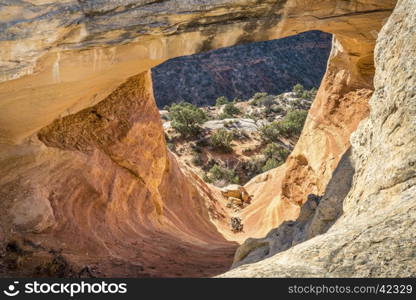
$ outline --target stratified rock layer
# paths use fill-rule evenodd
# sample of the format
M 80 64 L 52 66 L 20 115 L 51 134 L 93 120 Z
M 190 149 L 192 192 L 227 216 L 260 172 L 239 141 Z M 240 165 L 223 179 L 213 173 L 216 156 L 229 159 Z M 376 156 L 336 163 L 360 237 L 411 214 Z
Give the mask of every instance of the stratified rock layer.
M 24 153 L 19 146 L 11 149 L 2 158 L 4 174 L 0 181 L 1 225 L 8 238 L 5 261 L 12 270 L 16 270 L 27 276 L 77 276 L 86 268 L 92 276 L 129 276 L 146 277 L 151 276 L 178 277 L 211 276 L 225 271 L 231 263 L 236 244 L 224 240 L 210 220 L 211 216 L 219 222 L 227 222 L 212 193 L 201 181 L 191 180 L 191 176 L 178 168 L 176 160 L 168 155 L 158 111 L 153 99 L 151 85 L 150 71 L 131 78 L 103 101 L 90 108 L 57 120 L 43 129 L 27 143 Z M 50 266 L 56 259 L 57 252 L 68 267 L 65 272 Z
M 416 229 L 416 151 L 416 122 L 415 64 L 416 32 L 414 25 L 416 21 L 415 1 L 401 0 L 379 36 L 375 53 L 377 68 L 375 79 L 375 92 L 370 102 L 371 110 L 369 118 L 361 123 L 358 129 L 352 136 L 352 158 L 355 171 L 351 188 L 343 203 L 343 214 L 327 232 L 258 263 L 244 265 L 229 272 L 223 276 L 252 277 L 316 276 L 365 277 L 414 277 L 416 273 L 416 255 L 415 251 Z M 327 188 L 328 198 L 336 188 L 340 188 L 346 183 L 335 180 Z M 280 239 L 269 236 L 275 243 Z M 246 259 L 249 259 L 250 251 L 246 251 Z
M 40 3 L 32 1 L 10 1 L 3 5 L 0 39 L 1 74 L 0 93 L 0 171 L 5 175 L 0 179 L 1 207 L 1 239 L 5 247 L 5 261 L 14 272 L 27 275 L 45 274 L 66 276 L 88 273 L 101 276 L 208 276 L 220 273 L 231 264 L 235 244 L 225 239 L 243 241 L 247 236 L 260 237 L 287 219 L 295 220 L 307 195 L 323 193 L 342 155 L 350 147 L 349 136 L 368 113 L 367 101 L 373 90 L 373 51 L 378 30 L 395 5 L 395 0 L 338 1 L 252 0 L 221 0 L 203 4 L 199 1 L 75 1 L 69 0 Z M 222 208 L 221 196 L 186 169 L 180 169 L 173 156 L 166 152 L 162 128 L 153 98 L 148 69 L 169 58 L 247 42 L 279 38 L 312 29 L 330 32 L 335 35 L 327 72 L 312 108 L 298 145 L 285 166 L 254 179 L 246 188 L 254 197 L 249 211 L 241 216 L 245 231 L 237 234 L 226 228 L 229 218 Z M 415 11 L 410 1 L 401 1 L 400 11 L 391 20 L 378 49 L 379 70 L 377 91 L 373 99 L 373 113 L 354 139 L 355 181 L 345 204 L 345 214 L 328 232 L 269 259 L 284 256 L 287 269 L 271 269 L 260 262 L 258 275 L 301 276 L 323 275 L 340 276 L 410 275 L 413 271 L 411 243 L 414 239 L 414 209 L 411 193 L 414 188 L 414 165 L 411 161 L 414 137 L 406 134 L 412 126 L 414 95 L 407 84 L 415 83 L 409 58 L 415 48 L 411 25 Z M 253 272 L 243 266 L 228 275 L 253 276 Z M 368 222 L 368 211 L 372 202 L 379 211 Z M 356 253 L 366 253 L 367 263 L 358 262 Z M 386 240 L 393 245 L 389 250 L 380 249 Z M 397 156 L 386 162 L 384 155 L 397 152 Z M 381 231 L 385 240 L 376 240 Z M 381 266 L 388 260 L 394 263 L 389 266 Z

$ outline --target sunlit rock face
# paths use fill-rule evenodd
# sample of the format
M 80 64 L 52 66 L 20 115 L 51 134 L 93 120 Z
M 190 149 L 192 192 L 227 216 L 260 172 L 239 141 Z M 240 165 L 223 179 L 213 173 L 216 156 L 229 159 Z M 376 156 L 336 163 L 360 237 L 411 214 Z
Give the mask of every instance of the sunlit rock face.
M 10 1 L 1 8 L 0 56 L 1 60 L 0 109 L 1 174 L 7 174 L 0 179 L 1 207 L 5 213 L 0 216 L 2 241 L 9 245 L 6 258 L 10 260 L 16 274 L 34 275 L 38 273 L 54 275 L 56 256 L 63 257 L 67 263 L 62 276 L 73 276 L 90 272 L 100 276 L 209 276 L 221 273 L 231 265 L 236 244 L 232 240 L 242 241 L 249 236 L 260 237 L 285 220 L 296 218 L 308 193 L 322 194 L 342 155 L 349 146 L 349 136 L 368 113 L 367 101 L 373 90 L 373 53 L 376 37 L 384 21 L 391 13 L 396 2 L 391 0 L 341 1 L 326 0 L 284 1 L 212 1 L 208 4 L 197 1 Z M 179 167 L 174 157 L 166 151 L 162 128 L 154 100 L 148 69 L 170 58 L 252 41 L 275 39 L 313 29 L 325 31 L 335 35 L 327 71 L 296 149 L 285 165 L 251 181 L 246 188 L 254 197 L 252 209 L 242 216 L 245 232 L 235 235 L 227 227 L 229 218 L 222 208 L 221 196 L 192 173 Z M 12 252 L 15 248 L 24 249 L 25 256 Z M 351 196 L 350 207 L 354 207 L 355 198 Z
M 97 105 L 57 120 L 40 130 L 37 135 L 25 142 L 23 151 L 22 146 L 10 148 L 8 152 L 3 154 L 2 166 L 5 174 L 0 181 L 1 191 L 1 225 L 9 239 L 9 243 L 17 243 L 23 253 L 16 268 L 26 275 L 76 276 L 87 266 L 93 276 L 136 276 L 140 277 L 159 276 L 176 277 L 211 276 L 225 271 L 231 262 L 235 244 L 224 239 L 210 220 L 211 216 L 217 223 L 226 222 L 224 213 L 216 202 L 214 193 L 185 169 L 180 170 L 175 160 L 168 154 L 159 115 L 152 96 L 150 71 L 132 77 Z M 58 273 L 51 264 L 61 250 L 68 267 Z M 4 259 L 13 261 L 13 251 L 7 251 Z
M 416 273 L 415 249 L 416 227 L 416 182 L 415 151 L 416 147 L 415 132 L 416 105 L 415 82 L 415 65 L 416 33 L 414 26 L 416 17 L 414 1 L 404 0 L 398 2 L 396 9 L 379 35 L 375 52 L 376 70 L 374 83 L 375 90 L 370 102 L 370 116 L 361 123 L 351 137 L 352 150 L 349 156 L 354 173 L 351 186 L 338 211 L 341 215 L 332 227 L 328 229 L 318 225 L 326 219 L 324 211 L 336 207 L 334 201 L 348 180 L 338 181 L 339 173 L 335 172 L 315 213 L 307 220 L 298 219 L 293 225 L 296 231 L 285 242 L 297 244 L 296 239 L 305 239 L 304 233 L 311 234 L 308 238 L 315 237 L 280 253 L 283 238 L 272 235 L 280 230 L 271 231 L 267 238 L 244 244 L 246 248 L 236 251 L 246 255 L 237 257 L 240 263 L 258 261 L 268 256 L 272 256 L 255 264 L 244 265 L 225 274 L 225 276 L 250 277 L 254 276 L 267 277 L 301 276 L 372 277 L 413 277 Z M 278 254 L 273 256 L 261 252 L 254 245 L 261 245 Z

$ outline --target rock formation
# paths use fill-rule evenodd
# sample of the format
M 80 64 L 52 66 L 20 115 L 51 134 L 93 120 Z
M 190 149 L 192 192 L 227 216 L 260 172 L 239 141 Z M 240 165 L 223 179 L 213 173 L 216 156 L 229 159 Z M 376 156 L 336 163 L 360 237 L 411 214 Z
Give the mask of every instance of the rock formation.
M 358 129 L 352 136 L 352 163 L 355 170 L 351 188 L 342 203 L 342 209 L 338 208 L 342 215 L 328 231 L 275 256 L 254 264 L 242 266 L 224 275 L 243 277 L 261 276 L 271 277 L 297 276 L 376 277 L 410 277 L 416 274 L 415 244 L 416 232 L 416 168 L 414 163 L 416 159 L 415 120 L 416 115 L 415 72 L 413 65 L 415 64 L 416 34 L 414 26 L 416 21 L 415 2 L 407 0 L 401 0 L 379 36 L 375 53 L 377 68 L 375 78 L 375 91 L 370 101 L 371 111 L 369 118 L 361 123 Z M 236 259 L 244 259 L 244 253 L 249 262 L 259 260 L 259 249 L 268 245 L 268 240 L 257 240 L 245 245 L 255 250 L 239 249 L 241 255 Z M 339 173 L 335 172 L 332 181 L 328 186 L 323 200 L 338 202 L 339 196 L 334 191 L 342 188 L 348 180 L 338 181 Z M 309 221 L 309 232 L 323 233 L 326 229 L 320 225 L 325 218 L 324 213 L 317 211 Z M 279 229 L 271 231 L 268 236 L 270 242 L 278 247 L 282 238 L 271 235 L 282 232 L 288 225 L 282 225 Z M 299 229 L 305 221 L 298 219 L 295 225 L 298 232 L 289 238 L 296 244 L 296 238 L 305 239 Z M 334 205 L 322 202 L 318 206 L 327 209 Z M 340 171 L 345 169 L 345 161 L 340 164 Z M 276 247 L 271 246 L 271 251 L 280 252 Z
M 251 43 L 190 56 L 180 57 L 170 60 L 152 69 L 152 73 L 156 103 L 161 108 L 174 102 L 178 102 L 182 100 L 198 105 L 214 105 L 217 98 L 224 95 L 231 100 L 236 98 L 244 100 L 250 99 L 256 92 L 265 92 L 276 95 L 289 91 L 291 87 L 299 83 L 308 89 L 319 87 L 322 78 L 325 73 L 328 58 L 331 47 L 332 36 L 322 32 L 312 31 L 281 39 L 259 43 Z
M 1 194 L 0 236 L 6 249 L 4 259 L 18 275 L 57 274 L 56 270 L 66 270 L 61 275 L 92 273 L 99 276 L 207 276 L 219 274 L 230 266 L 235 247 L 232 233 L 226 230 L 228 217 L 223 210 L 219 192 L 207 186 L 191 172 L 179 168 L 175 159 L 166 151 L 162 127 L 154 102 L 148 70 L 166 59 L 246 42 L 274 39 L 309 30 L 320 30 L 335 34 L 327 71 L 296 149 L 285 165 L 253 180 L 245 188 L 256 200 L 249 215 L 242 216 L 245 236 L 261 237 L 283 221 L 296 218 L 308 194 L 322 195 L 342 155 L 350 147 L 349 136 L 368 113 L 367 101 L 373 90 L 373 50 L 378 32 L 396 4 L 395 0 L 306 1 L 286 0 L 216 0 L 206 4 L 196 0 L 132 1 L 16 1 L 10 0 L 1 9 L 0 40 L 0 146 Z M 414 3 L 402 0 L 380 36 L 376 55 L 378 66 L 371 115 L 353 137 L 354 182 L 344 204 L 344 214 L 327 232 L 259 263 L 241 266 L 226 276 L 403 276 L 415 274 L 413 247 L 414 223 L 414 71 L 411 59 L 415 48 L 414 29 Z
M 136 276 L 140 277 L 157 276 L 208 276 L 225 271 L 231 260 L 236 245 L 225 240 L 210 221 L 210 214 L 220 222 L 226 222 L 214 196 L 201 180 L 191 180 L 190 175 L 179 169 L 175 160 L 168 154 L 159 115 L 150 89 L 137 87 L 151 86 L 150 71 L 132 77 L 103 101 L 94 106 L 55 121 L 25 143 L 24 153 L 20 148 L 9 148 L 7 154 L 2 155 L 4 175 L 1 180 L 1 225 L 8 238 L 6 249 L 15 244 L 19 251 L 13 249 L 6 251 L 6 265 L 13 269 L 22 270 L 27 275 L 76 276 L 87 267 L 93 276 Z M 56 258 L 56 252 L 61 254 L 71 269 L 58 273 L 50 265 Z

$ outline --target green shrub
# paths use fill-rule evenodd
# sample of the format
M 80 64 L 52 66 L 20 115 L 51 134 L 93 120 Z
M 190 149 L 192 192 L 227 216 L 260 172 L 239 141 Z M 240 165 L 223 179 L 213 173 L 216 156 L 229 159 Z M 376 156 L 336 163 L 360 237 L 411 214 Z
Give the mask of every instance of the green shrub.
M 233 104 L 235 103 L 229 103 L 224 106 L 224 108 L 223 113 L 227 115 L 233 116 L 238 115 L 241 113 L 240 109 Z
M 270 108 L 270 109 L 272 112 L 280 114 L 285 113 L 285 108 L 284 110 L 283 106 L 277 104 L 273 104 Z
M 229 103 L 228 99 L 224 96 L 222 96 L 216 99 L 216 103 L 215 106 L 219 106 L 224 105 Z
M 205 163 L 204 162 L 202 154 L 198 152 L 194 152 L 193 155 L 191 162 L 196 166 L 201 166 Z
M 304 91 L 305 91 L 304 87 L 300 84 L 299 83 L 295 85 L 292 90 L 296 95 L 297 97 L 301 97 Z
M 233 116 L 225 113 L 222 113 L 218 115 L 218 119 L 221 120 L 232 118 L 233 118 Z
M 250 136 L 248 132 L 244 130 L 237 129 L 233 129 L 232 131 L 233 137 L 234 139 L 239 140 L 244 140 L 249 138 Z
M 261 92 L 254 94 L 255 95 L 251 98 L 253 99 L 250 103 L 250 105 L 257 106 L 259 105 L 264 98 L 268 96 L 268 94 L 266 93 Z
M 262 138 L 266 141 L 270 141 L 274 142 L 278 141 L 281 136 L 287 137 L 288 138 L 300 134 L 307 116 L 307 111 L 301 110 L 295 110 L 290 112 L 280 121 L 276 121 L 264 126 L 261 131 Z
M 251 114 L 246 114 L 246 118 L 249 118 L 255 121 L 257 121 L 262 118 L 262 115 L 258 112 L 254 111 L 256 112 L 252 112 Z
M 280 162 L 284 162 L 290 153 L 286 148 L 282 146 L 275 143 L 270 143 L 263 149 L 262 153 L 265 157 L 267 159 L 273 158 Z
M 235 170 L 223 167 L 219 166 L 221 165 L 216 164 L 210 169 L 204 178 L 205 181 L 212 183 L 223 181 L 226 183 L 233 183 L 238 184 L 239 182 L 239 177 L 236 175 Z
M 283 136 L 289 137 L 300 134 L 303 128 L 308 112 L 303 110 L 294 110 L 292 111 L 291 111 L 284 117 L 282 121 L 280 121 L 281 125 L 281 132 Z
M 264 165 L 265 161 L 263 157 L 252 157 L 252 158 L 248 160 L 243 163 L 242 168 L 243 169 L 246 176 L 250 179 L 255 176 L 261 173 L 262 173 L 262 168 Z
M 307 90 L 303 91 L 302 95 L 301 93 L 301 98 L 309 100 L 313 100 L 315 97 L 317 93 L 317 89 L 315 88 L 310 89 L 312 90 Z
M 169 116 L 172 121 L 171 126 L 178 132 L 182 135 L 188 137 L 197 135 L 202 127 L 198 126 L 206 121 L 207 117 L 204 111 L 194 105 L 190 103 L 183 102 L 176 104 L 172 104 L 169 111 Z
M 212 134 L 211 139 L 211 144 L 214 149 L 218 151 L 225 152 L 231 152 L 232 150 L 231 143 L 233 138 L 233 134 L 225 129 L 222 128 L 217 130 Z
M 276 168 L 281 164 L 277 159 L 273 158 L 269 158 L 266 162 L 262 168 L 262 172 L 266 172 L 272 169 Z
M 261 135 L 262 139 L 268 142 L 274 142 L 278 141 L 281 136 L 281 133 L 280 122 L 276 121 L 264 126 L 260 129 L 261 131 Z
M 263 97 L 260 102 L 260 104 L 266 108 L 266 109 L 270 109 L 273 104 L 275 104 L 274 98 L 275 98 L 274 96 L 270 95 Z

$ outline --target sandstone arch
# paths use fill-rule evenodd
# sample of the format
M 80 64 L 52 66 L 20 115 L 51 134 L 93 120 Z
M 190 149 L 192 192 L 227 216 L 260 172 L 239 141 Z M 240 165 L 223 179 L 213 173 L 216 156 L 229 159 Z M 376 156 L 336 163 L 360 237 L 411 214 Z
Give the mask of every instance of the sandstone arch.
M 61 246 L 74 265 L 93 264 L 107 259 L 109 263 L 101 267 L 104 274 L 132 276 L 170 275 L 212 275 L 221 271 L 231 259 L 235 245 L 226 241 L 216 228 L 227 238 L 234 238 L 223 229 L 227 216 L 216 199 L 216 194 L 191 174 L 183 174 L 172 157 L 166 152 L 147 70 L 169 58 L 232 45 L 238 43 L 278 38 L 308 30 L 317 29 L 335 34 L 334 45 L 326 74 L 295 152 L 284 168 L 271 172 L 269 178 L 290 186 L 292 176 L 299 168 L 297 157 L 307 157 L 308 189 L 296 190 L 289 200 L 277 190 L 269 190 L 267 180 L 249 184 L 260 200 L 257 209 L 246 216 L 250 229 L 246 235 L 260 236 L 285 219 L 295 217 L 308 192 L 322 193 L 339 159 L 349 145 L 349 136 L 368 112 L 366 102 L 371 94 L 374 69 L 372 62 L 375 40 L 385 18 L 391 14 L 396 0 L 368 1 L 225 0 L 202 6 L 201 1 L 124 1 L 120 4 L 102 0 L 91 5 L 83 1 L 68 1 L 63 3 L 30 1 L 10 7 L 1 37 L 0 130 L 2 160 L 0 164 L 6 176 L 1 180 L 2 204 L 5 213 L 1 218 L 4 235 L 10 240 L 10 230 L 18 230 L 19 237 L 41 243 L 43 248 L 33 249 L 40 262 L 48 260 L 47 249 Z M 45 209 L 41 212 L 26 213 L 31 206 L 42 202 Z M 135 149 L 144 160 L 131 156 L 125 149 Z M 183 208 L 188 206 L 197 211 L 196 218 Z M 65 243 L 66 239 L 74 237 L 77 243 Z M 163 274 L 159 267 L 173 266 Z M 128 110 L 130 104 L 138 108 L 134 113 Z M 17 210 L 16 203 L 30 203 Z M 146 249 L 139 255 L 134 247 Z M 139 265 L 144 259 L 148 262 L 146 266 Z M 217 228 L 209 220 L 209 213 Z M 92 259 L 87 252 L 97 256 Z

